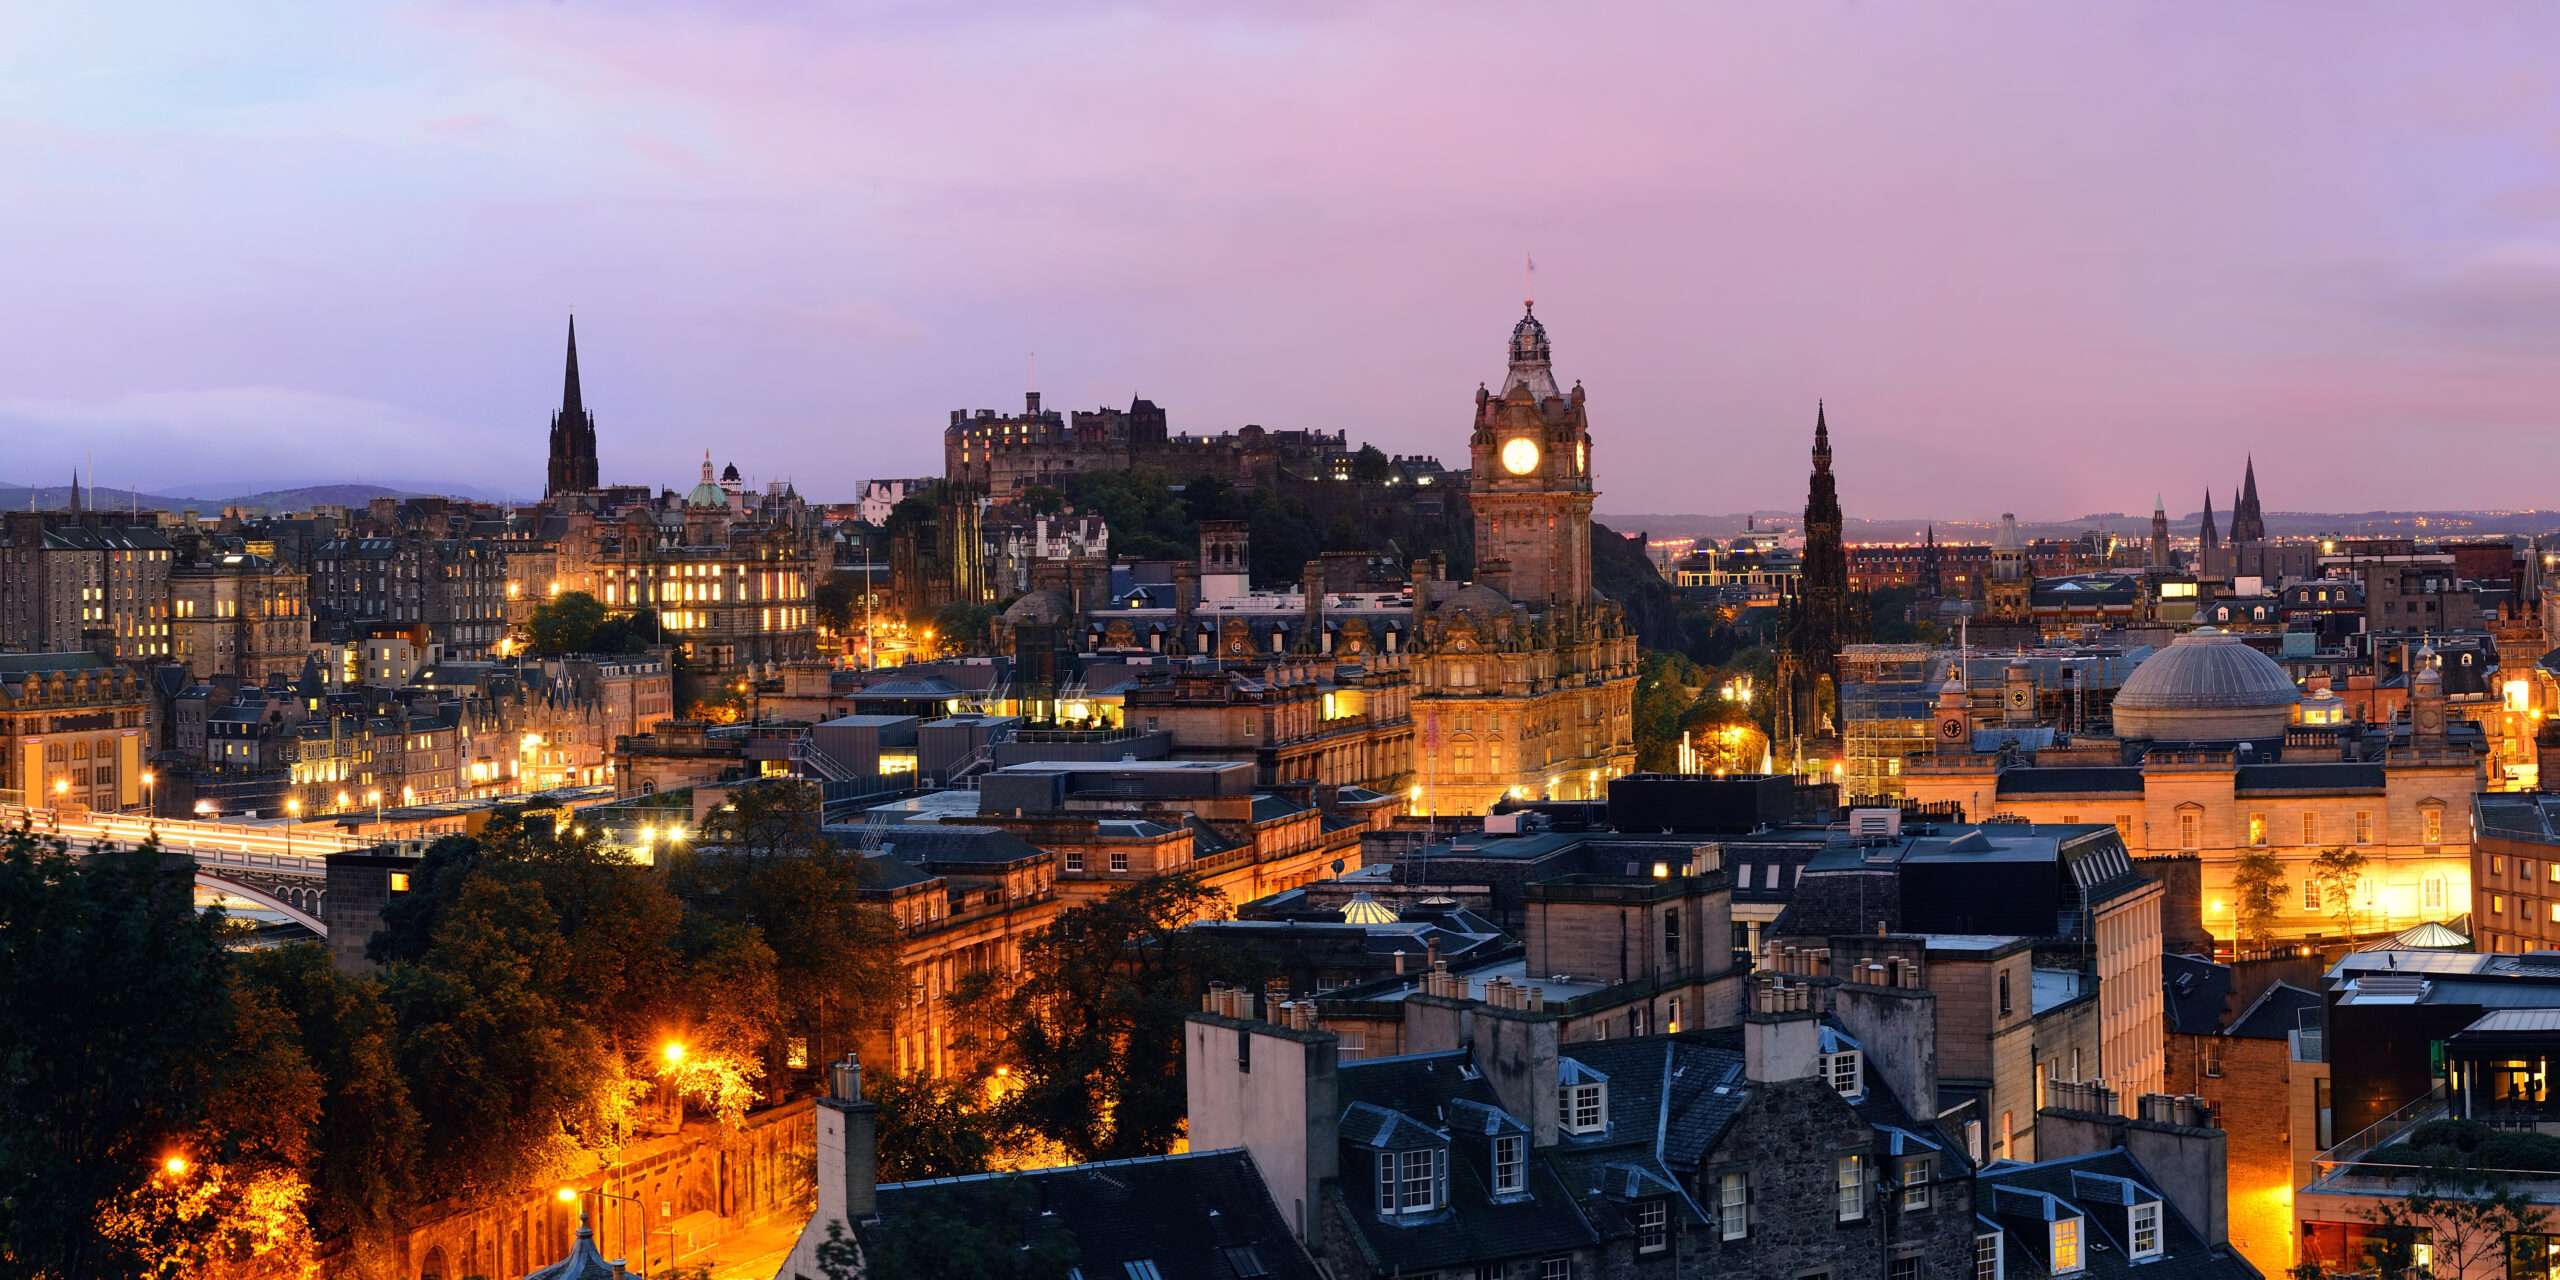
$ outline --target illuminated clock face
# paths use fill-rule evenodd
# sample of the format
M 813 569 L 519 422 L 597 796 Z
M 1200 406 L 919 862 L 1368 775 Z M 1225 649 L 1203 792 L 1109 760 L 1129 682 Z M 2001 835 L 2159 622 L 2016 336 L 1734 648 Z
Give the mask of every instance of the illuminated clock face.
M 1526 475 L 1537 468 L 1540 458 L 1540 451 L 1536 441 L 1526 437 L 1516 437 L 1504 443 L 1500 456 L 1504 468 L 1513 475 Z

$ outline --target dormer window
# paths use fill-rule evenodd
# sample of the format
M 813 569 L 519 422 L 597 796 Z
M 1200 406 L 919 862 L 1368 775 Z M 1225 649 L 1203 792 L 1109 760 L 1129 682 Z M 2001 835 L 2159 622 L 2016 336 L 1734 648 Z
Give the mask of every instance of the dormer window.
M 2049 1247 L 2050 1269 L 2055 1275 L 2076 1274 L 2083 1270 L 2081 1219 L 2075 1216 L 2056 1219 L 2049 1224 Z
M 1526 1136 L 1513 1134 L 1497 1136 L 1493 1142 L 1493 1195 L 1504 1196 L 1521 1194 L 1525 1189 L 1525 1166 Z
M 1400 1151 L 1383 1151 L 1376 1153 L 1378 1213 L 1386 1217 L 1421 1214 L 1438 1210 L 1446 1201 L 1446 1151 L 1443 1147 Z
M 1864 1093 L 1862 1053 L 1854 1048 L 1845 1048 L 1838 1051 L 1822 1055 L 1822 1070 L 1824 1078 L 1836 1092 L 1846 1097 L 1856 1097 Z
M 2147 1201 L 2131 1206 L 2129 1220 L 2129 1256 L 2137 1261 L 2159 1258 L 2163 1252 L 2162 1207 L 2159 1201 Z
M 1566 1083 L 1559 1088 L 1558 1124 L 1564 1131 L 1574 1134 L 1593 1134 L 1601 1132 L 1605 1126 L 1605 1082 Z
M 1922 1212 L 1929 1209 L 1932 1201 L 1933 1157 L 1921 1154 L 1904 1161 L 1902 1169 L 1902 1209 L 1907 1212 Z

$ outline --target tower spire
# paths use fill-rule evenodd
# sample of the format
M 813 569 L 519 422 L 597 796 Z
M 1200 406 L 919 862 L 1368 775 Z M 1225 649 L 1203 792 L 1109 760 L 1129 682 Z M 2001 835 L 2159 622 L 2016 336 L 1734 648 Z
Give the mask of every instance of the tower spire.
M 569 318 L 561 409 L 552 418 L 545 499 L 564 492 L 589 492 L 598 487 L 594 424 L 592 415 L 584 407 L 577 353 L 574 314 Z

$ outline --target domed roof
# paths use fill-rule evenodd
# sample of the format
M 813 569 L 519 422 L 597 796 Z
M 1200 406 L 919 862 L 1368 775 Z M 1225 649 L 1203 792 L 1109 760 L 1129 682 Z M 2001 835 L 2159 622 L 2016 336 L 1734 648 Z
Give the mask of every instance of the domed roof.
M 1342 918 L 1347 924 L 1369 925 L 1398 923 L 1399 917 L 1395 911 L 1363 890 L 1354 894 L 1341 909 Z
M 2251 647 L 2238 635 L 2207 627 L 2185 634 L 2143 661 L 2120 687 L 2113 704 L 2119 736 L 2204 741 L 2280 735 L 2300 694 L 2280 664 Z
M 1066 620 L 1071 610 L 1068 600 L 1061 593 L 1054 590 L 1044 589 L 1030 592 L 1016 600 L 1004 611 L 1003 618 L 1008 625 L 1048 625 Z
M 1448 615 L 1465 609 L 1488 617 L 1508 615 L 1512 608 L 1512 602 L 1500 592 L 1483 584 L 1470 583 L 1440 601 L 1433 611 Z

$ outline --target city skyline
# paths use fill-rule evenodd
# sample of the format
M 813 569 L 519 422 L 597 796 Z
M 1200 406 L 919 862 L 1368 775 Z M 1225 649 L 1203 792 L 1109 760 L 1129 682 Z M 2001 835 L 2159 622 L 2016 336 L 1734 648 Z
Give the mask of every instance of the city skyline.
M 0 98 L 0 153 L 27 184 L 0 227 L 31 252 L 0 353 L 0 424 L 26 443 L 12 481 L 53 484 L 92 453 L 109 485 L 173 491 L 203 477 L 265 477 L 255 487 L 375 480 L 531 496 L 537 486 L 565 316 L 577 310 L 605 480 L 683 487 L 706 445 L 750 475 L 841 498 L 871 475 L 929 473 L 948 409 L 1156 400 L 1179 430 L 1334 428 L 1393 452 L 1443 453 L 1472 382 L 1493 378 L 1529 254 L 1564 376 L 1592 384 L 1603 511 L 1734 511 L 1786 506 L 1814 399 L 1830 402 L 1848 512 L 2147 512 L 2150 495 L 2226 487 L 2254 448 L 2281 511 L 2529 504 L 2555 378 L 2536 358 L 2560 263 L 2539 221 L 2552 202 L 2547 14 L 2487 11 L 2457 29 L 2384 13 L 2309 28 L 2278 12 L 2016 11 L 2002 18 L 1844 9 L 1583 15 L 1328 12 L 1285 18 L 1080 9 L 987 20 L 899 7 L 849 19 L 554 8 L 309 12 L 290 38 L 211 14 L 20 10 L 0 20 L 20 54 Z M 2459 481 L 2437 461 L 2452 437 L 2512 464 Z M 1705 473 L 1630 465 L 1665 452 L 1717 463 Z

